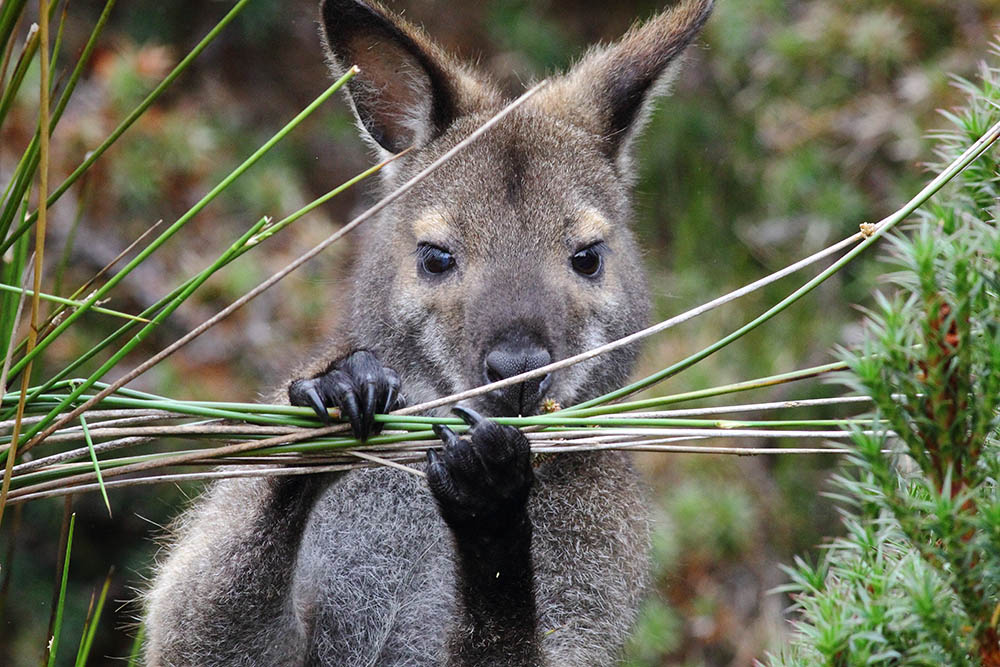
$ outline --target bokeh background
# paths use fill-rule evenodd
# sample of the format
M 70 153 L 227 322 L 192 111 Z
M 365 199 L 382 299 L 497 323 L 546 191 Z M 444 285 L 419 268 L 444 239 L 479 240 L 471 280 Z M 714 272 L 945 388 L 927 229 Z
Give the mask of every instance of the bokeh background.
M 959 102 L 949 76 L 974 76 L 1000 25 L 1000 3 L 993 0 L 754 0 L 723 0 L 642 140 L 635 215 L 660 319 L 681 312 L 820 249 L 894 210 L 926 181 L 927 133 L 942 123 L 936 111 Z M 70 292 L 158 220 L 170 223 L 329 84 L 318 41 L 313 0 L 255 0 L 166 95 L 50 213 L 48 291 Z M 628 665 L 747 666 L 783 640 L 787 599 L 768 591 L 784 581 L 778 565 L 810 551 L 839 530 L 834 501 L 822 495 L 838 462 L 832 457 L 727 458 L 715 456 L 643 455 L 638 461 L 648 476 L 657 513 L 654 568 L 657 585 L 629 650 Z M 333 327 L 352 250 L 349 238 L 131 386 L 180 398 L 249 401 L 268 391 Z M 261 215 L 285 215 L 365 168 L 371 160 L 341 99 L 316 113 L 114 293 L 113 307 L 136 313 L 208 262 Z M 476 61 L 514 94 L 526 82 L 567 66 L 591 43 L 610 40 L 666 3 L 641 0 L 487 0 L 470 4 L 437 0 L 400 0 L 386 4 L 426 27 L 444 47 Z M 130 0 L 116 7 L 102 44 L 53 140 L 54 181 L 59 182 L 229 9 L 230 2 Z M 162 486 L 114 491 L 110 519 L 97 494 L 73 500 L 78 516 L 63 642 L 75 648 L 91 593 L 113 567 L 111 600 L 94 647 L 92 664 L 114 664 L 129 652 L 137 610 L 133 601 L 155 557 L 155 537 L 199 487 Z M 834 347 L 858 339 L 858 310 L 882 283 L 878 256 L 874 253 L 836 276 L 804 302 L 741 341 L 653 391 L 674 393 L 830 362 Z M 0 626 L 0 665 L 37 665 L 47 639 L 63 503 L 52 499 L 17 508 L 0 533 L 4 609 Z M 360 187 L 334 200 L 213 280 L 179 311 L 121 372 L 189 330 L 343 223 L 369 200 Z M 782 282 L 647 343 L 639 372 L 645 375 L 697 350 L 756 316 L 803 280 Z M 37 86 L 28 85 L 0 138 L 0 188 L 35 128 Z M 104 3 L 73 0 L 69 6 L 64 53 L 79 51 Z M 92 316 L 48 358 L 53 369 L 111 331 L 114 323 Z M 817 380 L 749 394 L 748 402 L 833 395 L 841 389 Z M 69 259 L 63 271 L 55 271 L 63 247 Z

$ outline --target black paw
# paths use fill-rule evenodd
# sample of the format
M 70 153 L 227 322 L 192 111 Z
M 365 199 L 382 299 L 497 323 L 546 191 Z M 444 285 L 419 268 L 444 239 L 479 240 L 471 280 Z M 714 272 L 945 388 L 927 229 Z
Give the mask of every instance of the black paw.
M 473 535 L 503 535 L 527 522 L 527 500 L 534 478 L 529 443 L 525 436 L 514 427 L 500 425 L 468 409 L 456 407 L 453 411 L 472 427 L 467 437 L 460 437 L 446 426 L 435 426 L 434 430 L 444 443 L 443 450 L 429 450 L 427 474 L 429 485 L 445 521 L 457 536 Z
M 341 416 L 350 422 L 353 435 L 362 442 L 382 431 L 382 424 L 374 421 L 374 414 L 379 413 L 384 414 L 403 406 L 403 401 L 399 393 L 400 379 L 395 371 L 381 364 L 374 354 L 366 350 L 359 350 L 333 363 L 324 373 L 312 378 L 296 380 L 289 386 L 288 393 L 291 405 L 312 407 L 323 422 L 329 425 L 330 419 L 327 409 L 333 407 L 340 408 Z

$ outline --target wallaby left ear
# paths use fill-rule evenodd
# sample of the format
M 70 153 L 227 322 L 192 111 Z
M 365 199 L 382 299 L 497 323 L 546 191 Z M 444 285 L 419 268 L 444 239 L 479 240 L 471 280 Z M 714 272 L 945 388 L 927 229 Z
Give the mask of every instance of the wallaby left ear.
M 499 101 L 496 93 L 469 70 L 451 59 L 418 28 L 392 13 L 375 0 L 322 0 L 320 10 L 322 33 L 334 76 L 343 75 L 352 64 L 360 67 L 360 73 L 347 84 L 348 96 L 366 136 L 383 154 L 394 154 L 410 146 L 421 147 L 441 135 L 456 118 L 475 112 Z
M 617 164 L 623 176 L 629 174 L 631 145 L 644 126 L 654 99 L 664 92 L 673 75 L 671 66 L 700 31 L 712 11 L 714 0 L 681 0 L 675 6 L 644 23 L 634 26 L 616 43 L 608 47 L 599 47 L 588 52 L 578 64 L 539 95 L 538 106 L 603 138 L 606 152 Z

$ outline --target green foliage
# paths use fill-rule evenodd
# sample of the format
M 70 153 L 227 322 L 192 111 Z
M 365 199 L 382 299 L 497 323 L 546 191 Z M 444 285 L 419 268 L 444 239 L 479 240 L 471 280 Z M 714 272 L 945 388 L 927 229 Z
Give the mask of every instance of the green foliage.
M 694 482 L 686 482 L 671 492 L 665 500 L 665 507 L 675 523 L 674 528 L 679 539 L 679 548 L 687 558 L 699 558 L 708 561 L 722 561 L 738 557 L 752 541 L 750 532 L 754 524 L 754 506 L 745 489 L 735 486 L 724 486 L 712 489 Z
M 880 296 L 868 319 L 867 336 L 859 351 L 842 353 L 849 364 L 848 386 L 872 397 L 876 408 L 871 431 L 854 433 L 853 469 L 836 478 L 845 508 L 847 535 L 832 541 L 815 567 L 800 559 L 788 571 L 797 616 L 792 644 L 771 660 L 771 665 L 999 665 L 1000 645 L 996 619 L 1000 601 L 1000 446 L 997 436 L 1000 401 L 1000 233 L 996 221 L 998 158 L 994 150 L 964 172 L 934 206 L 922 213 L 911 234 L 894 236 L 889 257 L 898 270 L 890 276 L 896 288 L 894 296 Z M 980 82 L 957 81 L 970 100 L 961 111 L 945 114 L 953 127 L 937 135 L 937 160 L 950 161 L 1000 117 L 1000 70 L 983 65 Z
M 494 2 L 490 10 L 490 18 L 489 23 L 493 37 L 503 46 L 515 52 L 532 54 L 533 61 L 545 72 L 557 68 L 563 68 L 568 65 L 567 56 L 571 51 L 558 23 L 541 17 L 525 0 Z
M 657 656 L 675 651 L 682 645 L 683 621 L 669 605 L 661 601 L 655 601 L 644 607 L 630 642 L 629 651 L 632 657 L 624 663 L 624 667 L 646 664 L 655 660 Z

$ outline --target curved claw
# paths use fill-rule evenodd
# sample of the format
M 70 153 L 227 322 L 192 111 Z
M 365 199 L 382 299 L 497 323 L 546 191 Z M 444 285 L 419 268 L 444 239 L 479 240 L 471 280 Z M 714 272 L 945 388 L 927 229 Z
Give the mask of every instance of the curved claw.
M 320 420 L 326 425 L 330 425 L 332 421 L 323 398 L 312 381 L 303 381 L 299 386 L 295 386 L 292 390 L 291 400 L 292 404 L 306 404 L 313 409 Z
M 435 449 L 427 449 L 427 456 L 428 466 L 432 468 L 441 468 L 442 464 L 441 457 L 439 451 Z M 440 470 L 438 470 L 439 475 L 440 477 Z
M 376 413 L 387 413 L 401 406 L 404 400 L 400 394 L 400 378 L 393 369 L 383 366 L 371 352 L 366 350 L 358 350 L 332 363 L 326 370 L 312 378 L 298 380 L 290 384 L 288 390 L 289 400 L 292 405 L 311 407 L 326 426 L 333 422 L 327 408 L 335 406 L 339 408 L 341 419 L 349 421 L 354 437 L 363 442 L 380 433 L 384 424 L 375 420 Z
M 362 417 L 356 398 L 352 392 L 346 392 L 340 402 L 342 417 L 346 416 L 351 424 L 353 436 L 362 442 L 366 442 L 368 435 L 368 431 Z
M 327 425 L 331 424 L 331 418 L 322 398 L 315 387 L 310 387 L 306 392 L 306 398 L 322 422 Z
M 395 408 L 395 403 L 397 396 L 397 388 L 391 385 L 390 385 L 387 391 L 385 402 L 381 411 L 383 414 L 387 414 Z
M 446 447 L 452 447 L 458 442 L 460 438 L 452 429 L 447 426 L 439 424 L 433 424 L 432 429 L 439 439 L 444 443 Z
M 374 417 L 377 410 L 376 402 L 377 398 L 377 388 L 374 381 L 370 381 L 363 384 L 362 395 L 362 416 L 365 438 L 374 431 Z
M 478 424 L 486 420 L 487 419 L 471 408 L 455 405 L 451 411 L 464 421 L 471 427 L 474 427 Z

